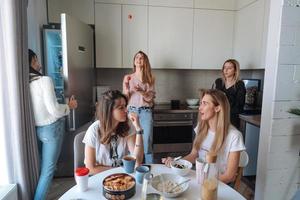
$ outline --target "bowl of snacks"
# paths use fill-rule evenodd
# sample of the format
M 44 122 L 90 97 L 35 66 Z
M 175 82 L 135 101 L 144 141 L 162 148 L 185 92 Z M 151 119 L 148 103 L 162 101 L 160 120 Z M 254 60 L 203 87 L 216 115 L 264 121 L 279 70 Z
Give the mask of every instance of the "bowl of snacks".
M 120 199 L 128 199 L 135 195 L 136 191 L 136 183 L 135 178 L 125 173 L 119 173 L 115 174 L 112 174 L 104 178 L 103 183 L 103 196 L 107 199 L 111 200 Z
M 151 185 L 154 189 L 155 190 L 166 198 L 171 198 L 176 197 L 180 195 L 186 191 L 188 189 L 189 185 L 188 179 L 185 178 L 178 175 L 172 174 L 163 173 L 154 177 L 153 178 L 151 181 Z
M 172 161 L 171 164 L 172 171 L 176 174 L 180 175 L 181 176 L 186 176 L 189 172 L 192 167 L 192 163 L 186 160 L 180 159 L 181 160 Z

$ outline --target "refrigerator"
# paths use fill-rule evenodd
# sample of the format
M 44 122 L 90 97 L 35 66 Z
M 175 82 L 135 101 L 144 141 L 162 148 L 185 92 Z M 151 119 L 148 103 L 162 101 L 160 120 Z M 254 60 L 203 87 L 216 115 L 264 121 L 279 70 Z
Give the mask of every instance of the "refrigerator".
M 52 78 L 57 99 L 59 103 L 66 103 L 69 99 L 71 95 L 74 95 L 78 103 L 78 107 L 75 109 L 70 111 L 70 114 L 66 118 L 66 131 L 61 153 L 59 158 L 55 175 L 57 177 L 73 176 L 74 171 L 73 148 L 73 143 L 75 135 L 83 130 L 87 129 L 89 125 L 93 120 L 94 113 L 93 96 L 94 74 L 94 29 L 89 25 L 85 24 L 77 19 L 65 14 L 61 14 L 61 24 L 51 24 L 43 26 L 44 71 L 46 75 Z

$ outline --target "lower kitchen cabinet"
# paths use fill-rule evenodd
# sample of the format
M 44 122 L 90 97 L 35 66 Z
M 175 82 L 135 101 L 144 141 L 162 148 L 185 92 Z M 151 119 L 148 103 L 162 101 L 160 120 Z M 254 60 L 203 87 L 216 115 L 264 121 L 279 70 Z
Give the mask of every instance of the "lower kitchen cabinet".
M 243 134 L 245 144 L 247 153 L 248 153 L 249 159 L 248 165 L 244 168 L 243 172 L 243 176 L 252 176 L 256 175 L 257 164 L 258 150 L 259 143 L 260 129 L 260 115 L 240 115 L 241 123 L 241 130 Z

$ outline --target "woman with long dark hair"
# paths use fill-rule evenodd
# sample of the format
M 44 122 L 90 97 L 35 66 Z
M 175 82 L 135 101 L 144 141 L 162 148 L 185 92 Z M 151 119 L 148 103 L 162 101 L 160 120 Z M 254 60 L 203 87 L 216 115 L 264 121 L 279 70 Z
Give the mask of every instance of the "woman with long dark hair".
M 85 144 L 85 164 L 87 168 L 89 168 L 91 174 L 95 174 L 104 171 L 113 167 L 117 167 L 121 165 L 122 157 L 130 153 L 132 155 L 136 158 L 136 166 L 141 165 L 143 158 L 143 145 L 142 130 L 137 115 L 132 113 L 129 117 L 135 129 L 136 130 L 130 130 L 127 115 L 127 97 L 118 90 L 109 90 L 102 95 L 100 101 L 97 105 L 96 117 L 97 119 L 88 129 L 83 140 Z
M 30 48 L 28 52 L 29 54 L 30 80 L 30 90 L 33 107 L 34 116 L 40 156 L 41 160 L 41 168 L 39 181 L 35 193 L 34 200 L 41 200 L 46 199 L 47 193 L 51 184 L 55 169 L 56 169 L 56 165 L 61 149 L 65 131 L 65 116 L 69 114 L 70 110 L 77 108 L 77 102 L 72 96 L 67 104 L 60 104 L 58 103 L 55 95 L 54 86 L 51 78 L 47 76 L 43 76 L 40 72 L 41 67 L 38 60 L 37 56 Z

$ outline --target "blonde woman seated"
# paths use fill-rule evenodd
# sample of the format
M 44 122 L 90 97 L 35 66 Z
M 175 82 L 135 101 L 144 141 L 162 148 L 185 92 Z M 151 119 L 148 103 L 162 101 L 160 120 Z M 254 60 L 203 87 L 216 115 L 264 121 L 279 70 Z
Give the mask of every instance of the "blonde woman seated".
M 186 156 L 183 159 L 187 160 L 193 163 L 195 163 L 196 158 L 200 158 L 204 160 L 208 152 L 215 152 L 218 156 L 218 161 L 220 168 L 220 174 L 219 178 L 222 182 L 227 183 L 233 182 L 235 180 L 238 168 L 241 151 L 245 150 L 242 135 L 234 126 L 230 124 L 230 106 L 226 96 L 224 93 L 218 90 L 205 90 L 203 92 L 198 113 L 199 117 L 199 123 L 195 129 L 196 137 L 194 140 L 192 151 Z M 161 159 L 168 167 L 173 159 L 173 158 L 170 157 Z
M 85 144 L 85 166 L 90 169 L 90 174 L 95 174 L 111 168 L 120 166 L 122 157 L 130 153 L 136 157 L 136 164 L 137 166 L 141 164 L 143 159 L 143 140 L 142 136 L 143 132 L 140 125 L 138 117 L 135 113 L 130 114 L 129 117 L 135 129 L 136 134 L 129 134 L 130 130 L 127 117 L 127 98 L 119 90 L 114 90 L 112 91 L 108 91 L 103 94 L 100 101 L 97 106 L 97 120 L 89 127 L 83 140 Z

